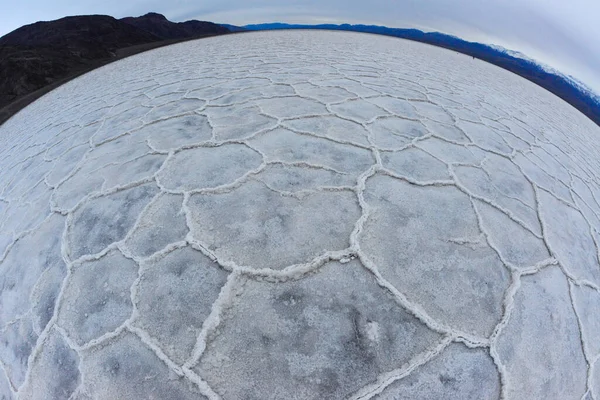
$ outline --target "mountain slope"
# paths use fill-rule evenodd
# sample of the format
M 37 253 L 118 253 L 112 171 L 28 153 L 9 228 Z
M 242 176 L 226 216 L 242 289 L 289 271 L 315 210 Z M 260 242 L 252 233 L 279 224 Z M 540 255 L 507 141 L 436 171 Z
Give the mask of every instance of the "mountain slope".
M 182 23 L 169 22 L 163 15 L 151 13 L 137 18 L 125 18 L 120 20 L 104 15 L 91 15 L 67 17 L 52 21 L 39 22 L 21 27 L 0 38 L 0 123 L 33 100 L 43 94 L 43 88 L 49 88 L 75 76 L 119 58 L 176 41 L 204 36 L 228 33 L 228 29 L 209 22 L 189 21 Z M 37 96 L 32 94 L 39 92 Z
M 168 20 L 163 15 L 155 13 L 149 13 L 139 17 L 126 17 L 121 19 L 121 21 L 152 34 L 162 39 L 179 39 L 192 37 L 209 34 L 222 34 L 230 32 L 227 28 L 211 22 L 193 20 L 179 23 L 175 23 Z
M 39 22 L 24 26 L 0 38 L 0 107 L 18 98 L 84 68 L 95 60 L 108 59 L 115 56 L 115 51 L 120 48 L 159 41 L 158 37 L 108 16 L 98 15 L 67 17 L 55 21 Z
M 114 51 L 119 48 L 160 40 L 160 38 L 148 32 L 136 28 L 109 16 L 101 15 L 80 16 L 66 17 L 58 20 L 46 22 L 38 22 L 24 26 L 0 38 L 0 46 L 8 46 L 30 48 L 51 48 L 64 50 L 83 58 L 95 58 L 111 56 Z

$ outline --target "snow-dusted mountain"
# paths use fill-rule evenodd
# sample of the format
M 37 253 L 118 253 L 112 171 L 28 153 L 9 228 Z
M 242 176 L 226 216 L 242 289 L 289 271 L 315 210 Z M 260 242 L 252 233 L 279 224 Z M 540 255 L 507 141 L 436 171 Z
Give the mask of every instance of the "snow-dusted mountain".
M 546 72 L 563 78 L 580 91 L 586 94 L 600 105 L 600 94 L 596 92 L 582 81 L 571 75 L 565 74 L 554 68 L 519 51 L 508 49 L 500 45 L 489 44 L 488 46 L 497 51 L 502 52 L 512 57 L 521 59 L 535 64 Z

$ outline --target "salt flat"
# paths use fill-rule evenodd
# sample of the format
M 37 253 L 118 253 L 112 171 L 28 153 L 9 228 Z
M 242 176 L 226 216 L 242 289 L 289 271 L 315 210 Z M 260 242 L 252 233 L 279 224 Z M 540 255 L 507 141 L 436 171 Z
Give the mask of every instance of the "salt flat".
M 405 40 L 344 32 L 282 31 L 231 35 L 177 44 L 138 55 L 92 71 L 47 94 L 0 126 L 0 399 L 532 399 L 600 399 L 600 128 L 559 98 L 511 73 L 463 55 Z

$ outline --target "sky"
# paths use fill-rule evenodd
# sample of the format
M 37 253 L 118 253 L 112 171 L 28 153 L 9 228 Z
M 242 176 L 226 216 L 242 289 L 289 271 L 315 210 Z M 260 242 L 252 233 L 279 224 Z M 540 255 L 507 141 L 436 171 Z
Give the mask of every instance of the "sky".
M 125 0 L 18 0 L 0 0 L 0 36 L 21 26 L 40 20 L 50 20 L 69 15 L 94 14 L 107 14 L 115 17 L 138 16 L 151 11 L 162 13 L 169 19 L 176 22 L 194 19 L 238 25 L 268 22 L 311 23 L 360 23 L 402 28 L 416 28 L 428 31 L 437 31 L 457 36 L 466 40 L 498 45 L 521 52 L 530 57 L 578 79 L 600 94 L 600 0 L 366 0 Z

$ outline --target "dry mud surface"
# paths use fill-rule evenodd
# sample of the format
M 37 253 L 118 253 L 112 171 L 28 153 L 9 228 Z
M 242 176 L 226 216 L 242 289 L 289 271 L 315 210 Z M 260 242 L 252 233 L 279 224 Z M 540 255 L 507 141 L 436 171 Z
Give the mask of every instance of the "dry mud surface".
M 515 399 L 600 400 L 600 185 L 599 128 L 565 102 L 518 76 L 466 56 L 414 42 L 356 33 L 292 31 L 232 35 L 178 44 L 141 54 L 93 71 L 47 94 L 0 127 L 0 399 Z

